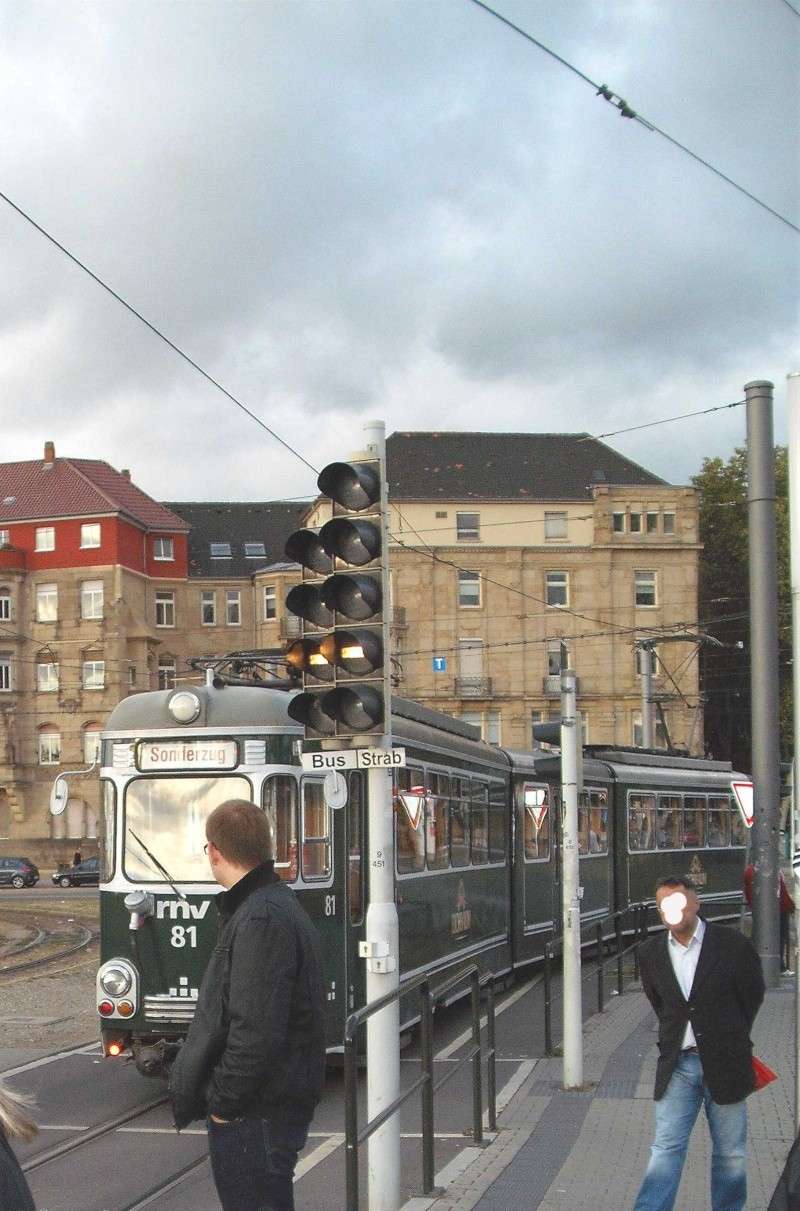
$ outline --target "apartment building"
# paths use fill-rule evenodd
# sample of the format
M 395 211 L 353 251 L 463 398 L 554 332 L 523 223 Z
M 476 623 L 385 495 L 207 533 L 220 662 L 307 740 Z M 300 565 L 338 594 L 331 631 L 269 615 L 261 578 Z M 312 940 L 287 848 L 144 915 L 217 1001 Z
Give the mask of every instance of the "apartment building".
M 585 434 L 394 433 L 387 441 L 391 542 L 391 627 L 393 670 L 399 692 L 478 724 L 488 741 L 529 748 L 532 722 L 559 716 L 559 644 L 568 643 L 588 741 L 632 744 L 641 738 L 640 683 L 634 640 L 697 625 L 698 510 L 695 489 L 672 486 Z M 124 694 L 198 678 L 188 660 L 252 648 L 282 649 L 298 632 L 298 620 L 285 612 L 285 595 L 301 574 L 282 554 L 287 535 L 300 526 L 320 524 L 327 516 L 326 502 L 156 502 L 133 484 L 129 474 L 98 460 L 59 458 L 48 441 L 42 461 L 0 464 L 0 849 L 24 839 L 26 853 L 48 866 L 97 834 L 97 778 L 79 779 L 64 817 L 49 817 L 48 796 L 56 771 L 91 765 L 98 732 L 111 708 Z M 672 741 L 703 751 L 695 648 L 675 641 L 659 647 L 655 688 Z

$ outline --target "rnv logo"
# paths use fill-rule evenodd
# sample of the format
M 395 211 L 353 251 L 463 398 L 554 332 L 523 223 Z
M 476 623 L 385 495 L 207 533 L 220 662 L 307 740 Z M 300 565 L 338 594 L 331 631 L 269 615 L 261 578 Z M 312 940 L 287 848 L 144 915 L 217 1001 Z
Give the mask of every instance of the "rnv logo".
M 186 920 L 190 919 L 199 920 L 204 919 L 210 904 L 210 900 L 205 900 L 199 904 L 190 903 L 176 899 L 167 901 L 157 901 L 156 914 L 157 919 L 167 918 L 173 920 L 181 919 Z

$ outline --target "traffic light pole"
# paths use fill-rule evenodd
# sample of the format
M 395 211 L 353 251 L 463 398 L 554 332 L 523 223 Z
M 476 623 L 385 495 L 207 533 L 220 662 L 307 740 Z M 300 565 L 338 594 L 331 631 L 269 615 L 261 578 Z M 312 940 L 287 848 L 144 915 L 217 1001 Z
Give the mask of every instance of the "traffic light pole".
M 383 768 L 368 770 L 369 899 L 365 923 L 366 992 L 368 1004 L 394 991 L 399 986 L 399 935 L 394 878 L 395 861 L 391 773 Z M 399 1001 L 397 1000 L 367 1020 L 367 1115 L 372 1120 L 400 1096 L 400 1036 Z M 401 1204 L 400 1159 L 400 1119 L 397 1113 L 368 1140 L 368 1182 L 370 1211 L 399 1211 Z M 388 497 L 385 468 L 385 423 L 372 422 L 364 426 L 365 444 L 370 454 L 381 459 L 381 509 L 385 735 L 369 738 L 372 744 L 392 748 L 389 641 L 390 595 L 388 564 Z
M 578 747 L 583 739 L 578 735 L 579 723 L 576 711 L 576 677 L 574 671 L 564 667 L 562 653 L 561 692 L 562 865 L 563 961 L 563 1086 L 567 1091 L 583 1088 L 582 1001 L 581 972 L 581 939 L 578 830 Z

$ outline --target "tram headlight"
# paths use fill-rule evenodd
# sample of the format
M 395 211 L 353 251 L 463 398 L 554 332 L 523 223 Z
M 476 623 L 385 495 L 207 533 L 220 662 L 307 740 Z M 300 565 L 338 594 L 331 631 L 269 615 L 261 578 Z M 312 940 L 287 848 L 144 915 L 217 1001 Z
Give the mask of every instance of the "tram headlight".
M 129 971 L 121 966 L 112 965 L 106 968 L 99 976 L 99 982 L 102 989 L 109 996 L 118 997 L 122 996 L 130 990 L 132 983 L 132 977 Z
M 197 695 L 190 691 L 179 691 L 173 695 L 168 704 L 168 710 L 177 723 L 190 724 L 199 716 L 201 709 L 201 702 Z

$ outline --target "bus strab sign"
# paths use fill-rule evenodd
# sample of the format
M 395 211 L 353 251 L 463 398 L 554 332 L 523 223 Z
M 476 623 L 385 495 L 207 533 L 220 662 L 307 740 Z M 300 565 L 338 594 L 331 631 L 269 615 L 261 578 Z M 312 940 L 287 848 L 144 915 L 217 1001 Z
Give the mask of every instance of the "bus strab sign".
M 752 827 L 753 819 L 754 785 L 752 782 L 737 781 L 731 781 L 731 787 L 744 823 L 748 829 Z
M 316 772 L 349 768 L 354 769 L 389 768 L 404 767 L 406 763 L 404 747 L 390 749 L 374 747 L 370 748 L 339 750 L 325 750 L 314 752 L 305 752 L 300 755 L 303 769 Z

